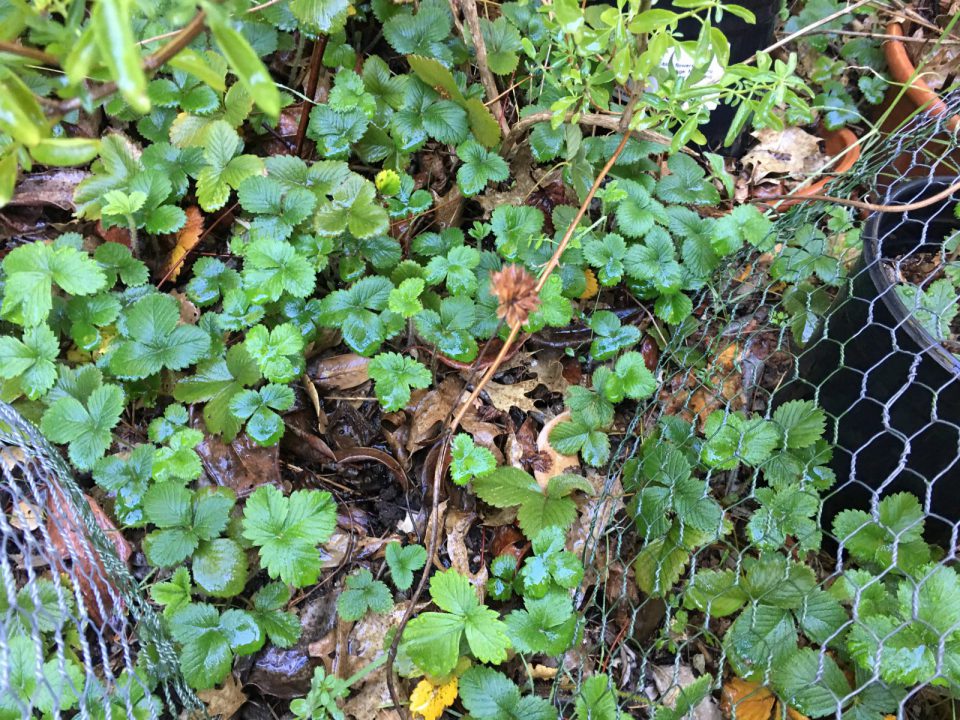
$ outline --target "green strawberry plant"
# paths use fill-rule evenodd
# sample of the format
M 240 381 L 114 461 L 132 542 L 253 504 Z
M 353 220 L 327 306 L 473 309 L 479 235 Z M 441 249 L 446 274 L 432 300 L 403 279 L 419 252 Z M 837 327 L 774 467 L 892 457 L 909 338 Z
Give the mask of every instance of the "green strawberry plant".
M 410 621 L 402 637 L 402 649 L 419 669 L 430 675 L 442 677 L 454 670 L 461 655 L 462 643 L 477 660 L 487 663 L 500 663 L 506 659 L 510 642 L 506 627 L 496 611 L 482 604 L 468 579 L 454 570 L 434 574 L 430 582 L 430 598 L 442 612 L 425 612 Z
M 412 587 L 415 572 L 423 568 L 426 563 L 427 555 L 425 548 L 417 544 L 402 546 L 399 542 L 393 541 L 387 545 L 385 552 L 385 560 L 390 570 L 393 583 L 398 590 L 405 591 Z

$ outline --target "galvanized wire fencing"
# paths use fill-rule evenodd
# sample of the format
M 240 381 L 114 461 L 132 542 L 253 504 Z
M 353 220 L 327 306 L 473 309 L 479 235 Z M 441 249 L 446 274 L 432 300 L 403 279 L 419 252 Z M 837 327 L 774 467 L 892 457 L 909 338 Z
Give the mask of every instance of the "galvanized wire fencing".
M 588 675 L 605 670 L 628 712 L 641 717 L 664 705 L 697 718 L 729 717 L 758 720 L 774 717 L 927 718 L 956 717 L 960 688 L 960 584 L 954 566 L 960 505 L 960 369 L 957 313 L 960 282 L 960 193 L 924 204 L 960 178 L 960 142 L 950 123 L 960 110 L 960 95 L 952 95 L 944 115 L 921 114 L 891 137 L 864 140 L 854 169 L 827 185 L 830 196 L 878 203 L 926 205 L 910 212 L 873 212 L 829 202 L 804 202 L 777 217 L 769 244 L 734 261 L 702 292 L 691 321 L 673 331 L 651 323 L 646 331 L 663 345 L 658 368 L 661 393 L 623 424 L 623 442 L 608 472 L 583 556 L 595 584 L 583 590 L 584 646 L 567 655 L 556 688 L 569 691 Z
M 49 445 L 36 428 L 5 403 L 0 403 L 0 505 L 0 584 L 0 718 L 71 717 L 108 719 L 173 717 L 203 708 L 181 679 L 176 655 L 156 614 L 128 568 L 130 547 L 99 506 L 79 489 L 60 453 Z

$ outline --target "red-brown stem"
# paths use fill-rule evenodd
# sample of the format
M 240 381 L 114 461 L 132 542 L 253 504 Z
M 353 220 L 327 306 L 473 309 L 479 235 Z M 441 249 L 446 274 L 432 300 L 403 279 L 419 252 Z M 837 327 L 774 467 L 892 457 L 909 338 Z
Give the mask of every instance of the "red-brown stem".
M 306 88 L 306 95 L 307 99 L 304 103 L 297 130 L 295 145 L 295 156 L 304 157 L 306 132 L 309 121 L 311 105 L 315 100 L 322 60 L 328 39 L 326 35 L 320 35 L 315 42 L 311 56 Z

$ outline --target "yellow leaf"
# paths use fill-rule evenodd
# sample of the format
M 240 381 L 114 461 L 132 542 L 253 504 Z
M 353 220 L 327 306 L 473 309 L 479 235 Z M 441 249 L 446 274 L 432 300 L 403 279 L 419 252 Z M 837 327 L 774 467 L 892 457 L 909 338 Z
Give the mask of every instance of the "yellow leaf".
M 416 716 L 420 716 L 425 720 L 438 720 L 446 708 L 452 705 L 457 696 L 458 690 L 458 679 L 454 676 L 441 685 L 435 685 L 427 679 L 420 680 L 410 697 L 410 709 Z
M 176 245 L 171 252 L 164 270 L 164 276 L 169 280 L 176 280 L 179 276 L 183 260 L 186 256 L 199 242 L 202 236 L 204 220 L 199 208 L 192 206 L 185 210 L 187 220 L 182 229 L 178 232 Z
M 579 298 L 582 299 L 589 299 L 594 297 L 598 294 L 599 288 L 596 276 L 592 269 L 586 268 L 584 272 L 586 283 L 586 288 Z

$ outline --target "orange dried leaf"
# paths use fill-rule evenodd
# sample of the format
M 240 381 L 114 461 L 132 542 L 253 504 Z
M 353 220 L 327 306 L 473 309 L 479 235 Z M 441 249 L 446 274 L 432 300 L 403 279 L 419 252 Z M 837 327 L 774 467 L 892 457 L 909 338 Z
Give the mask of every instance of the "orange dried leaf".
M 788 706 L 786 709 L 787 711 L 786 713 L 788 720 L 810 720 L 808 716 L 804 715 L 798 711 Z M 781 717 L 779 704 L 778 702 L 777 711 L 777 717 Z
M 586 283 L 586 288 L 580 296 L 580 299 L 589 299 L 595 297 L 599 291 L 599 285 L 595 274 L 592 269 L 588 268 L 583 270 L 584 272 Z
M 774 708 L 775 698 L 769 689 L 756 683 L 737 678 L 733 678 L 722 686 L 721 708 L 725 717 L 737 720 L 770 720 Z
M 185 209 L 186 223 L 177 234 L 177 243 L 171 252 L 164 270 L 164 275 L 170 280 L 176 280 L 179 276 L 183 261 L 186 256 L 199 242 L 203 234 L 204 218 L 198 207 L 192 206 Z

